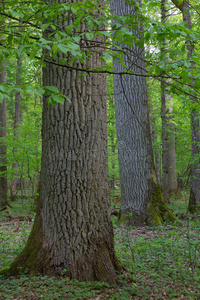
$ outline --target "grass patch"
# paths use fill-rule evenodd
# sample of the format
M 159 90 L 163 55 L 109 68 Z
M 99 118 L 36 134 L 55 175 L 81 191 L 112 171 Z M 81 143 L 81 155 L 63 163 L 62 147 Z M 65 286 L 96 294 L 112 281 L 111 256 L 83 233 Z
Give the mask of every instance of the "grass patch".
M 121 300 L 132 299 L 192 299 L 190 300 L 200 299 L 200 221 L 198 215 L 193 219 L 189 217 L 172 225 L 167 224 L 159 227 L 149 227 L 133 228 L 118 227 L 116 222 L 117 218 L 113 216 L 114 229 L 115 233 L 115 247 L 117 255 L 126 268 L 126 272 L 120 276 L 120 281 L 118 285 L 114 286 L 110 286 L 106 283 L 94 282 L 81 282 L 62 277 L 58 278 L 43 276 L 37 276 L 30 279 L 26 274 L 18 277 L 0 278 L 0 299 L 97 299 L 117 299 Z M 8 266 L 13 259 L 25 245 L 28 236 L 31 229 L 32 223 L 25 221 L 12 221 L 6 220 L 0 222 L 0 233 L 1 237 L 0 252 L 0 268 Z M 178 215 L 184 213 L 185 205 L 183 199 L 174 199 L 172 208 Z

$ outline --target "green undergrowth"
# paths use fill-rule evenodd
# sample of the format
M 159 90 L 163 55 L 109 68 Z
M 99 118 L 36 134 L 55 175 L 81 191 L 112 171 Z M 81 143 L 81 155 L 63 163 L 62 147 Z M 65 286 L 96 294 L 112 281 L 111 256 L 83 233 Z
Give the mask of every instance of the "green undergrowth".
M 123 264 L 127 269 L 132 287 L 136 295 L 144 299 L 200 299 L 200 238 L 199 234 L 200 228 L 200 220 L 188 220 L 176 225 L 167 225 L 160 227 L 124 228 L 120 228 L 116 229 L 115 238 L 115 247 L 117 254 Z
M 117 299 L 121 300 L 132 299 L 138 299 L 142 300 L 149 299 L 200 299 L 200 222 L 198 214 L 194 217 L 189 215 L 172 225 L 167 224 L 157 227 L 148 227 L 132 228 L 118 227 L 117 222 L 117 217 L 113 216 L 113 220 L 115 236 L 115 247 L 117 255 L 120 260 L 126 268 L 125 272 L 119 276 L 120 278 L 118 285 L 114 286 L 110 286 L 106 283 L 94 282 L 81 282 L 62 277 L 58 278 L 43 276 L 37 276 L 30 279 L 27 274 L 17 277 L 0 278 L 0 299 L 64 299 Z M 8 267 L 13 258 L 19 253 L 25 244 L 32 225 L 32 222 L 22 221 L 13 221 L 5 220 L 0 222 L 0 232 L 1 236 L 0 251 L 0 268 Z M 171 203 L 178 215 L 182 215 L 185 209 L 185 205 L 182 199 L 175 199 L 173 205 Z
M 11 210 L 13 216 L 17 216 L 33 214 L 32 210 L 33 206 L 33 200 L 31 199 L 26 199 L 20 198 L 16 201 L 10 202 L 9 203 Z M 5 211 L 0 212 L 0 221 L 3 220 L 8 219 L 8 214 L 7 210 L 3 210 Z

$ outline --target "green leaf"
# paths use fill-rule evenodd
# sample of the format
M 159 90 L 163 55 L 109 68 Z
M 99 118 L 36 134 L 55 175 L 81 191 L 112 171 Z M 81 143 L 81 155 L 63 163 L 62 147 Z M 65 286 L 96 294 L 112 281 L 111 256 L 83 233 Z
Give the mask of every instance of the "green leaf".
M 40 39 L 40 43 L 41 41 L 43 45 L 44 43 L 45 45 L 50 43 L 52 42 L 45 39 L 42 37 Z
M 4 98 L 4 94 L 0 92 L 0 103 L 2 103 Z
M 41 27 L 42 31 L 43 31 L 50 25 L 48 24 L 42 24 Z
M 66 54 L 67 54 L 68 51 L 69 53 L 69 49 L 66 45 L 62 44 L 58 44 L 58 47 L 60 51 Z
M 44 89 L 40 87 L 36 89 L 32 86 L 28 86 L 27 89 L 29 92 L 34 94 L 40 97 L 43 97 L 43 95 L 45 91 Z
M 38 51 L 38 48 L 36 48 L 32 50 L 30 55 L 30 59 L 33 59 L 36 55 Z
M 145 35 L 145 41 L 149 41 L 150 37 L 151 36 L 149 32 L 148 31 Z
M 183 70 L 181 73 L 181 76 L 184 80 L 188 78 L 188 70 L 184 69 Z
M 70 6 L 65 3 L 62 4 L 62 5 L 66 11 L 69 11 L 70 10 Z
M 61 35 L 58 33 L 55 34 L 55 39 L 58 41 L 62 40 L 61 39 Z
M 93 30 L 95 26 L 94 22 L 90 19 L 87 23 L 89 29 L 92 30 Z
M 200 88 L 200 79 L 197 79 L 194 86 L 197 88 Z
M 56 94 L 54 93 L 58 94 L 59 92 L 58 88 L 54 86 L 45 86 L 46 90 L 51 91 L 49 92 Z
M 195 63 L 199 64 L 200 60 L 200 58 L 196 56 L 193 56 L 192 59 Z
M 74 15 L 76 15 L 77 14 L 77 10 L 73 7 L 71 7 L 71 10 Z
M 111 33 L 107 31 L 100 32 L 103 34 L 103 35 L 109 37 L 107 38 L 111 38 Z M 99 31 L 98 34 L 99 35 L 100 35 Z
M 112 60 L 112 56 L 107 52 L 106 52 L 102 55 L 102 59 L 105 61 Z
M 16 50 L 17 53 L 20 57 L 25 51 L 26 47 L 25 46 L 21 46 L 20 48 Z
M 4 92 L 6 91 L 6 87 L 4 85 L 0 84 L 0 89 L 3 93 Z
M 2 103 L 4 99 L 4 98 L 9 99 L 11 98 L 7 95 L 8 94 L 2 93 L 0 91 L 0 103 Z
M 60 94 L 58 95 L 53 95 L 51 96 L 53 101 L 57 103 L 61 103 L 62 105 L 64 103 L 65 99 L 64 95 Z
M 187 60 L 186 61 L 185 59 L 184 64 L 187 68 L 190 68 L 191 64 L 191 62 Z
M 9 35 L 7 40 L 9 45 L 12 45 L 13 38 L 13 34 L 11 34 Z
M 59 49 L 58 46 L 59 45 L 54 43 L 52 47 L 52 50 L 54 54 L 58 54 L 57 53 Z
M 66 31 L 67 35 L 71 36 L 72 34 L 72 26 L 70 25 L 68 25 L 66 29 Z
M 80 41 L 80 37 L 78 36 L 73 36 L 73 41 L 77 43 Z
M 94 34 L 92 33 L 86 33 L 86 38 L 89 40 L 93 40 L 94 36 Z

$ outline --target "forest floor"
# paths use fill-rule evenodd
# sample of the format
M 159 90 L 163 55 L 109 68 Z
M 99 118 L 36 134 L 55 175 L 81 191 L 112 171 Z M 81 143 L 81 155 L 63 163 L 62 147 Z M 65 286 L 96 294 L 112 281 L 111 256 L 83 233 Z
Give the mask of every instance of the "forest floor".
M 70 280 L 67 278 L 56 278 L 44 276 L 38 276 L 30 278 L 25 274 L 18 277 L 0 278 L 0 299 L 10 299 L 14 300 L 23 299 L 33 300 L 42 299 L 91 299 L 95 300 L 110 299 L 117 299 L 121 300 L 132 299 L 148 299 L 152 300 L 157 299 L 200 299 L 200 215 L 192 216 L 186 215 L 187 195 L 183 193 L 179 199 L 173 199 L 170 206 L 178 217 L 177 222 L 158 227 L 126 228 L 117 226 L 117 218 L 113 215 L 113 219 L 115 234 L 115 245 L 117 256 L 126 268 L 126 270 L 120 277 L 118 285 L 110 286 L 106 283 L 94 282 L 80 282 L 76 280 Z M 32 222 L 26 220 L 22 221 L 16 220 L 9 220 L 5 212 L 0 212 L 0 269 L 8 266 L 13 259 L 21 250 L 24 246 L 32 226 Z M 24 214 L 28 213 L 29 203 L 24 201 L 22 210 L 22 205 L 19 201 L 16 203 L 12 203 L 13 209 L 13 214 Z M 114 206 L 119 205 L 114 202 Z

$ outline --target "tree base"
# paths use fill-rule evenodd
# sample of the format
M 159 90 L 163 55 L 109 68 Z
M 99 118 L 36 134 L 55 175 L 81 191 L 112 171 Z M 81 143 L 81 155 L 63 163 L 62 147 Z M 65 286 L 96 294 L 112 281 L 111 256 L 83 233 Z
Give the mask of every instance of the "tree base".
M 191 187 L 190 194 L 190 195 L 188 207 L 187 211 L 192 214 L 194 214 L 200 211 L 200 208 L 198 204 L 197 203 L 194 191 L 193 191 Z
M 140 227 L 145 225 L 152 226 L 160 226 L 162 225 L 164 221 L 169 222 L 173 222 L 177 219 L 176 218 L 167 206 L 163 199 L 160 186 L 155 184 L 154 184 L 151 202 L 148 200 L 147 206 L 146 210 L 142 211 L 136 211 L 132 209 L 127 209 L 120 212 L 119 222 L 120 224 L 124 223 L 129 226 L 136 226 Z M 149 206 L 149 202 L 151 203 Z
M 18 275 L 28 271 L 30 277 L 35 276 L 39 274 L 51 276 L 61 276 L 64 270 L 64 276 L 73 279 L 77 279 L 81 281 L 99 281 L 108 282 L 109 284 L 113 284 L 117 283 L 118 277 L 116 271 L 121 271 L 124 269 L 117 259 L 114 252 L 114 245 L 113 238 L 109 237 L 103 237 L 99 242 L 91 242 L 89 251 L 73 263 L 68 265 L 66 258 L 66 264 L 62 263 L 57 263 L 55 257 L 52 257 L 52 249 L 45 248 L 43 241 L 41 227 L 42 229 L 41 222 L 37 216 L 29 238 L 25 247 L 15 260 L 12 263 L 9 269 L 5 269 L 0 272 L 1 275 L 10 276 Z

